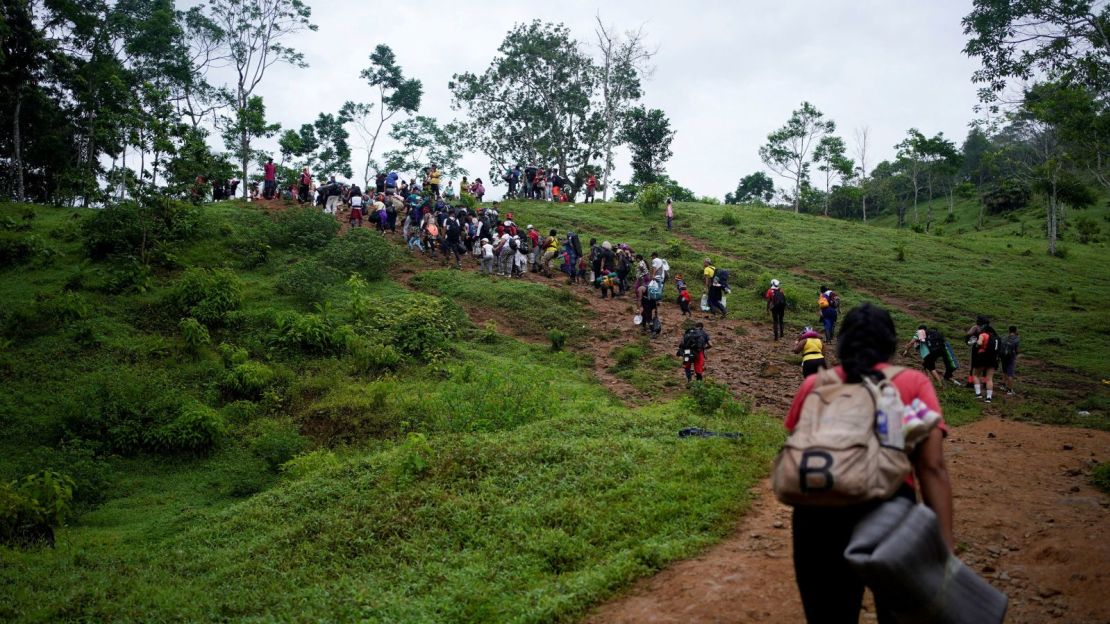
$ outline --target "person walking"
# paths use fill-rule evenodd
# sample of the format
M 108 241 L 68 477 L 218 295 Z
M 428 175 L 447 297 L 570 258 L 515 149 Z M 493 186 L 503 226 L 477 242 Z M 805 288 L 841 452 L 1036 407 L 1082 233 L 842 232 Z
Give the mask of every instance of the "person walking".
M 710 338 L 702 322 L 697 322 L 694 327 L 685 332 L 676 355 L 683 358 L 683 367 L 688 386 L 694 379 L 696 375 L 696 381 L 703 381 L 706 362 L 706 352 L 711 346 Z
M 277 187 L 276 174 L 276 167 L 273 162 L 273 158 L 269 157 L 264 167 L 263 197 L 267 200 L 273 200 L 275 195 Z
M 772 316 L 774 340 L 777 341 L 784 336 L 784 317 L 787 305 L 787 301 L 778 279 L 772 279 L 768 290 L 763 297 L 766 299 L 766 309 Z
M 672 231 L 673 219 L 674 217 L 673 202 L 672 198 L 667 198 L 665 211 L 666 225 L 668 231 Z
M 976 321 L 979 331 L 973 345 L 971 382 L 977 399 L 982 399 L 987 403 L 991 403 L 993 398 L 993 378 L 995 371 L 998 367 L 998 361 L 1000 346 L 1000 338 L 991 325 L 987 317 L 979 316 Z M 985 397 L 982 393 L 985 385 Z
M 797 338 L 792 350 L 794 354 L 802 354 L 802 363 L 801 367 L 803 378 L 811 376 L 827 366 L 824 351 L 824 345 L 821 339 L 821 335 L 812 328 L 807 326 Z
M 312 177 L 308 167 L 304 166 L 300 175 L 298 189 L 298 200 L 300 204 L 303 204 L 311 201 L 310 193 L 312 184 Z
M 838 315 L 839 302 L 839 298 L 832 290 L 823 285 L 819 288 L 818 307 L 821 321 L 825 331 L 825 342 L 833 342 L 835 335 L 835 327 Z
M 883 501 L 837 506 L 816 506 L 796 505 L 793 510 L 792 532 L 794 569 L 806 619 L 810 623 L 854 623 L 859 621 L 865 584 L 843 555 L 858 523 Z M 943 441 L 946 429 L 933 385 L 919 370 L 902 370 L 891 380 L 904 405 L 919 405 L 933 413 L 937 423 L 916 446 L 910 457 L 912 470 L 893 497 L 917 501 L 915 486 L 919 489 L 924 503 L 935 513 L 941 537 L 949 550 L 954 549 L 952 494 L 944 458 Z M 881 379 L 898 344 L 894 323 L 886 311 L 869 303 L 848 312 L 840 330 L 837 354 L 841 364 L 834 369 L 836 376 L 846 385 L 864 383 L 864 378 Z M 828 374 L 806 377 L 796 395 L 784 423 L 787 430 L 793 432 L 818 384 Z M 879 623 L 895 622 L 882 598 L 876 598 L 877 619 Z M 906 569 L 914 569 L 908 561 Z

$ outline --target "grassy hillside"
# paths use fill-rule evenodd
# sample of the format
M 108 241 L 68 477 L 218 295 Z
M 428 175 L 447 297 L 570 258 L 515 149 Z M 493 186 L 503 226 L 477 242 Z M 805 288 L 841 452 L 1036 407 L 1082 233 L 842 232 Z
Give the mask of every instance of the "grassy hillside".
M 470 274 L 419 272 L 375 236 L 336 236 L 334 225 L 309 213 L 286 213 L 275 219 L 238 204 L 172 211 L 146 223 L 157 244 L 146 251 L 152 269 L 122 256 L 138 253 L 127 228 L 87 212 L 9 205 L 0 208 L 3 349 L 0 353 L 0 484 L 50 469 L 74 479 L 74 500 L 54 548 L 0 548 L 0 618 L 6 621 L 275 619 L 401 621 L 569 620 L 605 595 L 722 535 L 744 506 L 782 436 L 775 417 L 749 414 L 738 401 L 704 414 L 689 398 L 637 409 L 625 408 L 592 379 L 588 360 L 472 327 L 452 298 L 465 307 L 479 289 Z M 515 306 L 534 305 L 543 286 L 502 281 L 480 285 L 482 295 Z M 561 326 L 572 340 L 582 339 L 572 300 L 552 302 L 549 296 L 535 331 Z M 744 442 L 677 439 L 676 430 L 690 425 L 745 432 Z M 385 265 L 437 295 L 419 294 L 380 273 Z
M 551 329 L 575 346 L 597 339 L 585 321 L 581 296 L 532 281 L 490 280 L 472 273 L 435 269 L 364 232 L 338 236 L 335 221 L 308 210 L 271 215 L 238 203 L 193 210 L 169 204 L 157 212 L 96 213 L 0 204 L 0 484 L 53 470 L 73 480 L 74 496 L 54 548 L 0 548 L 0 617 L 6 621 L 271 619 L 399 621 L 566 621 L 641 576 L 722 536 L 745 506 L 782 437 L 777 414 L 749 414 L 742 399 L 715 406 L 697 393 L 629 409 L 597 382 L 588 356 L 548 349 Z M 1047 258 L 1041 239 L 1005 230 L 921 234 L 748 207 L 678 204 L 675 233 L 627 204 L 576 206 L 517 201 L 504 207 L 520 222 L 629 243 L 644 254 L 657 249 L 698 293 L 702 257 L 733 270 L 732 314 L 765 323 L 761 293 L 772 276 L 782 280 L 791 303 L 788 326 L 810 325 L 819 282 L 838 288 L 847 307 L 869 299 L 889 306 L 906 337 L 924 319 L 957 338 L 980 312 L 1021 326 L 1029 358 L 1023 364 L 1028 393 L 1022 402 L 996 404 L 1006 416 L 1110 429 L 1110 393 L 1102 383 L 1110 331 L 1095 315 L 1110 302 L 1110 260 L 1103 244 L 1072 245 L 1067 258 Z M 743 442 L 678 439 L 674 433 L 686 425 L 744 432 Z M 954 422 L 976 418 L 980 408 L 963 393 L 942 395 Z M 0 489 L 5 505 L 44 485 L 42 479 Z M 466 313 L 493 320 L 475 328 Z M 502 334 L 508 323 L 527 343 Z

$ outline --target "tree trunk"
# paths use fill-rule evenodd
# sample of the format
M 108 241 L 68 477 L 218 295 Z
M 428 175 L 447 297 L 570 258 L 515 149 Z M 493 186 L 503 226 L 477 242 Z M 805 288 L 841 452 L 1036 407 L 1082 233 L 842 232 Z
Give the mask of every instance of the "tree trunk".
M 22 89 L 17 88 L 13 117 L 13 166 L 15 170 L 15 201 L 24 201 L 25 195 L 22 158 L 21 151 L 21 121 Z
M 796 180 L 795 194 L 794 203 L 795 213 L 798 214 L 800 213 L 800 189 L 801 177 L 799 176 Z
M 248 186 L 246 182 L 249 163 L 250 145 L 249 137 L 245 127 L 241 133 L 241 153 L 242 175 L 240 183 L 242 187 L 244 200 L 248 198 Z
M 1057 197 L 1056 184 L 1054 180 L 1052 184 L 1052 191 L 1049 199 L 1047 221 L 1048 251 L 1049 255 L 1056 256 L 1057 228 Z
M 862 219 L 865 224 L 867 220 L 867 205 L 866 194 L 863 194 L 861 202 L 862 212 Z
M 915 180 L 914 184 L 913 207 L 915 225 L 919 223 L 918 200 L 918 196 L 919 190 L 918 185 Z
M 830 180 L 828 176 L 826 178 L 826 194 L 824 198 L 824 216 L 828 217 L 829 202 L 829 198 Z

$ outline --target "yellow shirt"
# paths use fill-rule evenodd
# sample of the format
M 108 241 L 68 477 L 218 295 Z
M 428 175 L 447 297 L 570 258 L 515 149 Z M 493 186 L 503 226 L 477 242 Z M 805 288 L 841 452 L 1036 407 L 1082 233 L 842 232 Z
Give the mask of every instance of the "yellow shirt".
M 802 362 L 824 358 L 823 351 L 823 344 L 821 339 L 817 338 L 807 338 L 803 346 L 802 353 Z
M 706 266 L 703 272 L 704 278 L 708 281 L 712 280 L 715 273 L 715 268 L 711 266 Z
M 437 171 L 430 172 L 429 177 L 430 184 L 436 185 L 438 186 L 440 182 L 440 173 L 437 169 Z

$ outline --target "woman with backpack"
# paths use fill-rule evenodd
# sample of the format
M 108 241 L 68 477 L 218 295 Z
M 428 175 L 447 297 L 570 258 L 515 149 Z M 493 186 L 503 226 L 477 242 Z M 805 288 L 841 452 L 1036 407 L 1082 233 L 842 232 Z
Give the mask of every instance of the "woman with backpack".
M 987 403 L 991 403 L 993 396 L 993 375 L 998 366 L 998 359 L 1000 347 L 1000 338 L 991 325 L 989 319 L 983 316 L 978 316 L 976 323 L 978 333 L 972 346 L 971 381 L 977 399 L 982 399 Z M 985 384 L 986 390 L 985 398 L 982 393 L 982 388 Z
M 919 405 L 935 414 L 936 424 L 909 453 L 910 472 L 889 500 L 901 497 L 916 502 L 915 483 L 919 486 L 923 502 L 935 513 L 942 540 L 951 551 L 954 546 L 951 490 L 943 454 L 944 427 L 939 403 L 932 383 L 921 371 L 905 369 L 886 371 L 898 345 L 894 324 L 887 311 L 870 304 L 865 304 L 848 312 L 840 329 L 837 354 L 841 365 L 829 371 L 807 378 L 797 393 L 785 421 L 786 428 L 793 432 L 803 418 L 812 418 L 822 401 L 816 389 L 839 381 L 847 391 L 851 386 L 865 383 L 864 377 L 880 382 L 892 373 L 891 382 L 904 406 Z M 794 563 L 797 583 L 808 622 L 858 622 L 865 584 L 843 555 L 857 524 L 885 500 L 836 506 L 795 504 L 792 523 Z M 894 622 L 883 596 L 876 596 L 876 609 L 879 623 Z M 814 462 L 813 472 L 827 474 L 832 462 L 827 463 Z
M 793 353 L 802 355 L 802 372 L 803 378 L 808 378 L 827 366 L 824 351 L 824 344 L 821 339 L 821 335 L 812 328 L 807 326 L 798 337 L 792 349 Z
M 787 305 L 787 301 L 778 279 L 772 279 L 768 290 L 764 296 L 767 302 L 767 310 L 772 316 L 773 324 L 774 340 L 777 341 L 784 336 L 784 316 Z

